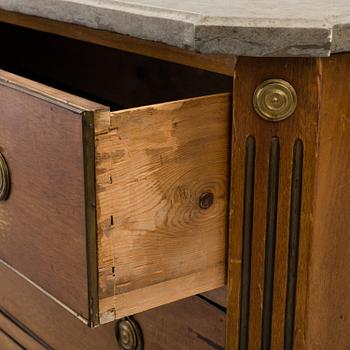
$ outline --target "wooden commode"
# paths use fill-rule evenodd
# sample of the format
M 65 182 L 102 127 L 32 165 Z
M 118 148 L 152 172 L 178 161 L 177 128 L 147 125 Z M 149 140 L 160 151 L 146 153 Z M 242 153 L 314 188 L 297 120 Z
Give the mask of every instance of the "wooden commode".
M 348 350 L 350 342 L 350 98 L 350 48 L 347 41 L 350 7 L 337 0 L 337 6 L 322 3 L 316 14 L 314 0 L 293 6 L 289 0 L 270 13 L 260 5 L 243 4 L 243 0 L 203 2 L 197 11 L 194 3 L 150 0 L 120 2 L 115 0 L 89 1 L 66 0 L 12 1 L 0 0 L 0 324 L 0 349 L 38 349 L 213 350 Z

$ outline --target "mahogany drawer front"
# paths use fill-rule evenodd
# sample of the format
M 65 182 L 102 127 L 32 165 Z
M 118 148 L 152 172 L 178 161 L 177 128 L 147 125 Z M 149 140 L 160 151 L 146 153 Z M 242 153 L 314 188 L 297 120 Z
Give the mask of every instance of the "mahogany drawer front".
M 0 265 L 0 275 L 3 282 L 0 292 L 0 304 L 2 309 L 8 314 L 42 340 L 52 348 L 56 350 L 62 349 L 79 350 L 99 349 L 112 350 L 118 349 L 116 339 L 114 335 L 114 323 L 92 329 L 88 327 L 72 314 L 68 312 L 45 294 L 28 281 L 22 278 L 7 267 Z
M 3 309 L 0 313 L 0 348 L 4 350 L 18 349 L 41 350 L 45 350 L 52 349 L 46 343 L 36 336 L 28 329 L 19 324 L 9 317 Z
M 86 238 L 83 130 L 83 107 L 93 109 L 101 106 L 73 97 L 73 101 L 84 106 L 79 108 L 69 103 L 70 96 L 8 73 L 0 71 L 0 150 L 9 167 L 11 187 L 8 199 L 0 202 L 0 258 L 15 269 L 87 319 L 88 292 Z
M 0 257 L 5 264 L 30 281 L 86 323 L 93 325 L 105 323 L 224 285 L 226 250 L 226 233 L 230 103 L 230 94 L 219 94 L 112 112 L 109 108 L 0 70 L 0 151 L 6 160 L 10 172 L 11 188 L 8 199 L 0 202 Z
M 7 350 L 19 350 L 23 349 L 19 344 L 5 333 L 0 329 L 0 345 Z
M 112 322 L 105 326 L 91 329 L 87 327 L 73 315 L 68 313 L 56 303 L 28 282 L 6 267 L 0 266 L 0 277 L 4 282 L 0 295 L 0 303 L 4 311 L 16 320 L 23 328 L 31 333 L 33 338 L 29 337 L 23 330 L 12 325 L 10 332 L 8 325 L 6 331 L 17 337 L 28 350 L 35 350 L 42 348 L 28 345 L 42 346 L 46 345 L 48 349 L 63 350 L 93 350 L 97 349 L 112 350 L 120 349 L 115 336 L 115 323 Z M 141 329 L 144 346 L 144 350 L 203 350 L 224 349 L 225 333 L 225 313 L 207 302 L 197 297 L 192 297 L 139 314 L 134 317 Z M 0 348 L 6 350 L 1 344 L 0 336 Z

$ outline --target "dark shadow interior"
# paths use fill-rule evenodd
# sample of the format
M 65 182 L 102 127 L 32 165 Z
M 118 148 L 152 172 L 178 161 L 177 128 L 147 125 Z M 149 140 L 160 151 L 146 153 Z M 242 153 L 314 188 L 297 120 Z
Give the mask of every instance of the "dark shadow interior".
M 118 50 L 46 33 L 0 23 L 1 43 L 0 68 L 8 71 L 109 106 L 114 110 L 151 104 L 223 92 L 230 92 L 232 88 L 232 78 L 227 76 L 185 66 Z

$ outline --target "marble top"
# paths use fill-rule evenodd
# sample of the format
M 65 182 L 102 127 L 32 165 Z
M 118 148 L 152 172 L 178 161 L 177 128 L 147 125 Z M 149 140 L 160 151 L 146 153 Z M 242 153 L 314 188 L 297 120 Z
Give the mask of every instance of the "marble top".
M 124 1 L 108 0 L 0 0 L 0 8 L 7 10 L 78 24 L 93 28 L 107 30 L 148 40 L 162 42 L 170 45 L 206 53 L 219 53 L 250 56 L 309 56 L 322 57 L 337 52 L 350 51 L 350 0 L 128 0 Z

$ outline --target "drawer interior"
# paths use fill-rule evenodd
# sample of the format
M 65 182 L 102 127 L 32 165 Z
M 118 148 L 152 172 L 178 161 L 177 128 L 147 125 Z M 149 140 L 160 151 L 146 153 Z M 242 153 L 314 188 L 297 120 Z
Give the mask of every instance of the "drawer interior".
M 30 79 L 108 106 L 115 110 L 219 93 L 232 91 L 232 78 L 227 76 L 156 59 L 68 38 L 2 23 L 0 24 L 2 52 L 0 56 L 0 68 Z
M 8 159 L 14 182 L 13 193 L 0 216 L 8 217 L 9 209 L 15 218 L 18 212 L 13 204 L 31 203 L 25 206 L 26 217 L 22 216 L 8 225 L 2 253 L 10 264 L 20 259 L 19 272 L 61 302 L 72 312 L 92 325 L 105 323 L 222 286 L 225 281 L 228 182 L 232 78 L 207 71 L 32 30 L 0 23 L 3 50 L 0 56 L 0 69 L 16 74 L 16 78 L 2 70 L 2 100 L 0 104 L 0 120 L 4 128 L 0 132 L 0 149 Z M 67 99 L 85 108 L 73 109 Z M 39 184 L 35 187 L 26 185 L 37 178 Z M 22 226 L 28 231 L 23 239 Z M 77 210 L 71 210 L 74 201 Z M 40 228 L 47 223 L 46 231 Z

